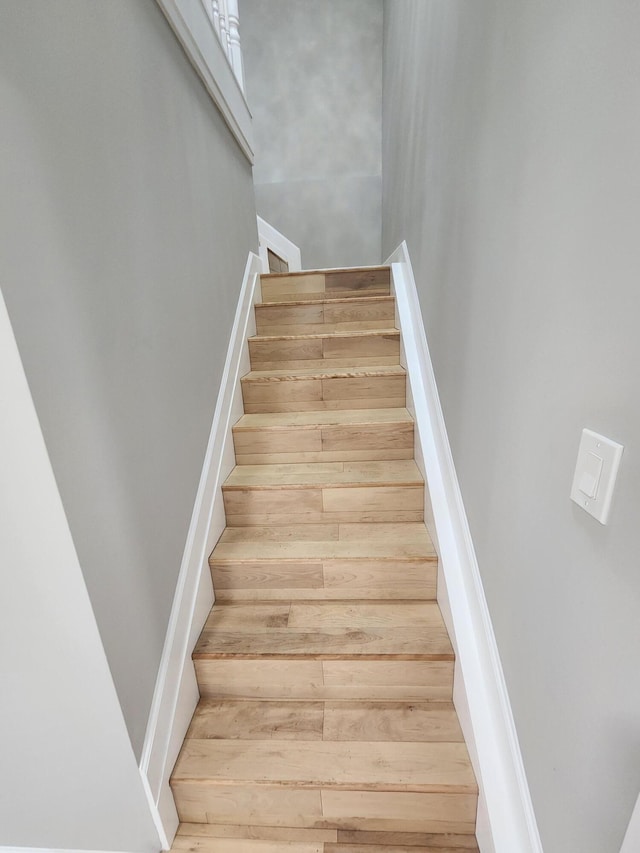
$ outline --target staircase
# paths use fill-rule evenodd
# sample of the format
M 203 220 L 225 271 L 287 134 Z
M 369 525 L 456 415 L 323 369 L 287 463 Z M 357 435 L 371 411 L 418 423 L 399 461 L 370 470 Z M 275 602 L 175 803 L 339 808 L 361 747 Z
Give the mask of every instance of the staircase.
M 209 560 L 217 599 L 193 653 L 201 697 L 170 782 L 182 823 L 172 849 L 222 853 L 468 853 L 475 850 L 476 784 L 452 701 L 454 654 L 435 598 L 437 558 L 424 524 L 424 481 L 414 461 L 413 421 L 405 406 L 406 375 L 400 364 L 400 339 L 387 267 L 267 276 L 261 278 L 263 303 L 256 306 L 257 335 L 249 340 L 251 372 L 241 380 L 245 413 L 233 429 L 237 465 L 223 487 L 227 526 Z

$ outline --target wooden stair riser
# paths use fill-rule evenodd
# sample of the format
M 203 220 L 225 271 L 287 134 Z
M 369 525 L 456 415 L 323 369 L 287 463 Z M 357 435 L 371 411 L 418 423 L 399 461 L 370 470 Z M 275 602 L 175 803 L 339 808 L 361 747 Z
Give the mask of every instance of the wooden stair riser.
M 300 851 L 287 845 L 309 844 L 314 853 L 479 853 L 474 836 L 468 834 L 392 832 L 375 832 L 334 829 L 301 828 L 197 823 L 181 823 L 174 845 L 175 849 L 198 851 L 205 853 L 234 853 L 236 847 L 220 848 L 205 846 L 218 842 L 229 845 L 236 843 L 243 844 L 256 840 L 261 844 L 281 844 L 273 853 L 309 853 L 303 846 Z M 254 853 L 251 847 L 239 847 L 237 853 Z M 261 853 L 257 847 L 255 853 Z
M 397 363 L 400 355 L 400 333 L 388 330 L 376 330 L 369 332 L 328 334 L 323 336 L 267 337 L 249 339 L 249 352 L 252 369 L 256 370 L 304 368 L 307 364 L 311 366 L 325 364 L 330 365 L 348 359 L 350 365 L 393 364 Z
M 245 413 L 285 412 L 404 407 L 406 402 L 406 376 L 403 371 L 397 373 L 366 376 L 344 376 L 304 379 L 281 377 L 259 380 L 243 379 L 241 383 Z
M 200 740 L 323 741 L 353 743 L 382 743 L 401 742 L 424 743 L 464 743 L 463 736 L 454 706 L 451 702 L 382 702 L 316 701 L 302 702 L 278 700 L 244 700 L 202 700 L 196 710 L 187 737 Z
M 174 782 L 194 782 L 207 786 L 234 784 L 253 786 L 274 786 L 311 788 L 341 791 L 359 791 L 407 793 L 477 794 L 477 787 L 468 762 L 468 754 L 464 742 L 349 741 L 347 746 L 344 741 L 252 739 L 250 744 L 240 739 L 195 738 L 191 736 L 185 743 L 172 778 Z
M 320 425 L 302 428 L 294 427 L 265 427 L 254 429 L 233 428 L 233 437 L 237 464 L 253 464 L 283 462 L 307 462 L 406 459 L 414 458 L 414 424 L 410 422 L 389 423 Z
M 338 330 L 373 328 L 392 328 L 395 324 L 395 302 L 393 297 L 375 297 L 359 299 L 311 302 L 300 304 L 276 303 L 257 305 L 255 309 L 257 335 L 296 334 L 322 332 L 327 324 Z
M 390 274 L 388 268 L 372 268 L 356 270 L 317 272 L 283 275 L 261 275 L 262 302 L 328 299 L 377 295 L 388 295 L 390 291 Z
M 211 559 L 211 571 L 217 602 L 264 600 L 432 600 L 436 597 L 437 561 L 417 560 L 378 561 L 372 560 L 313 560 L 299 561 L 263 560 L 237 562 Z
M 185 822 L 257 825 L 369 831 L 392 831 L 470 834 L 474 832 L 477 803 L 477 794 L 455 794 L 345 790 L 257 785 L 213 785 L 196 782 L 172 782 L 180 820 Z
M 339 660 L 238 660 L 230 659 L 193 661 L 202 698 L 326 700 L 402 700 L 406 701 L 431 700 L 451 700 L 453 683 L 453 661 Z
M 288 525 L 293 523 L 388 522 L 414 522 L 422 520 L 424 511 L 424 484 L 387 486 L 377 485 L 347 487 L 316 487 L 294 488 L 284 486 L 276 488 L 233 488 L 223 487 L 224 506 L 228 525 L 239 526 Z

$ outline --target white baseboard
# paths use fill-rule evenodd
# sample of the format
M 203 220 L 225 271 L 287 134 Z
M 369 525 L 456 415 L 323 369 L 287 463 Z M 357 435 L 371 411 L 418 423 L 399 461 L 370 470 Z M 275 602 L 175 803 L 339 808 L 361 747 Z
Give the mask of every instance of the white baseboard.
M 428 483 L 426 520 L 439 555 L 438 600 L 456 652 L 454 699 L 480 789 L 477 828 L 478 842 L 482 853 L 543 853 L 501 664 L 449 443 L 423 324 L 419 301 L 407 247 L 404 242 L 387 261 L 392 266 L 392 286 L 395 290 L 397 315 L 402 335 L 404 365 L 408 374 L 408 402 L 416 422 L 416 459 Z
M 271 249 L 278 257 L 287 262 L 289 272 L 296 272 L 301 270 L 301 253 L 299 248 L 276 229 L 258 215 L 259 252 L 262 263 L 262 272 L 269 273 L 269 265 L 267 249 Z
M 231 427 L 243 414 L 240 377 L 250 371 L 247 337 L 255 334 L 254 303 L 260 300 L 259 276 L 262 270 L 259 256 L 250 253 L 247 261 L 204 462 L 185 547 L 151 708 L 139 769 L 164 850 L 170 847 L 178 825 L 178 819 L 169 785 L 169 777 L 183 741 L 199 696 L 191 655 L 192 650 L 213 604 L 214 597 L 208 564 L 208 557 L 226 525 L 221 486 L 235 464 Z

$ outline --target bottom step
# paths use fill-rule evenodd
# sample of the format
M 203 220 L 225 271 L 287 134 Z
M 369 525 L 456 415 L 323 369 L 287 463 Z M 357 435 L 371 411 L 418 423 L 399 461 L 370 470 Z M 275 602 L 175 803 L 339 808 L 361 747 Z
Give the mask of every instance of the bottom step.
M 251 826 L 200 824 L 182 823 L 172 849 L 197 853 L 276 853 L 280 851 L 287 853 L 374 853 L 479 853 L 475 837 L 471 834 L 391 832 L 375 832 L 328 829 L 305 829 Z

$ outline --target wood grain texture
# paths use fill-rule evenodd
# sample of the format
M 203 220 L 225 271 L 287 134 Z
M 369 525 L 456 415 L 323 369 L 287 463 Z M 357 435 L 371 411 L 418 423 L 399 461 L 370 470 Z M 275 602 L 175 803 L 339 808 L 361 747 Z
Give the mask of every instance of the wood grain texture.
M 324 710 L 323 702 L 233 701 L 201 700 L 194 715 L 187 737 L 199 739 L 282 740 L 323 740 Z
M 180 823 L 177 836 L 226 838 L 259 839 L 278 841 L 311 841 L 334 842 L 338 841 L 338 830 L 334 829 L 273 827 L 266 826 Z
M 413 459 L 392 461 L 338 462 L 314 463 L 293 463 L 261 465 L 237 465 L 228 477 L 223 486 L 224 490 L 264 489 L 273 490 L 293 488 L 315 487 L 348 488 L 362 486 L 416 486 L 423 487 L 424 481 Z
M 318 358 L 281 359 L 269 361 L 259 361 L 259 372 L 272 373 L 276 371 L 295 372 L 302 370 L 310 370 L 316 373 L 325 371 L 330 372 L 336 370 L 347 369 L 351 370 L 364 369 L 379 370 L 380 367 L 398 367 L 398 356 L 389 355 L 367 356 L 348 355 L 333 357 L 325 356 Z
M 187 738 L 172 775 L 173 782 L 199 782 L 206 786 L 248 783 L 293 787 L 369 791 L 478 793 L 464 743 L 411 743 L 311 741 L 252 741 L 249 750 L 243 741 Z
M 427 741 L 462 742 L 463 738 L 455 709 L 451 703 L 404 702 L 327 702 L 323 706 L 323 739 L 341 741 L 385 741 L 389 742 L 408 741 L 416 742 Z
M 398 364 L 357 367 L 353 364 L 338 366 L 320 362 L 320 366 L 299 366 L 295 369 L 277 369 L 251 372 L 241 379 L 245 413 L 294 412 L 349 409 L 394 408 L 404 407 L 406 394 L 406 373 Z
M 399 844 L 411 847 L 424 847 L 428 849 L 434 847 L 442 846 L 456 850 L 460 853 L 461 850 L 470 850 L 476 853 L 477 847 L 475 836 L 467 834 L 437 834 L 421 832 L 407 833 L 341 830 L 337 830 L 338 840 L 344 844 L 360 844 L 381 846 Z
M 340 511 L 331 512 L 327 511 L 311 511 L 293 514 L 289 508 L 283 508 L 277 513 L 271 512 L 228 514 L 227 521 L 235 527 L 244 527 L 272 525 L 276 526 L 289 524 L 294 520 L 300 523 L 328 523 L 337 522 L 341 523 L 354 522 L 388 523 L 397 522 L 417 522 L 423 519 L 423 509 L 416 510 L 401 508 L 396 509 Z
M 341 427 L 353 425 L 373 425 L 384 426 L 390 424 L 413 424 L 413 419 L 406 408 L 400 408 L 391 410 L 386 409 L 328 411 L 285 413 L 250 414 L 242 417 L 234 427 L 234 431 L 254 432 L 260 432 L 266 429 L 276 430 L 280 429 L 285 430 L 291 429 L 310 430 L 321 428 Z
M 412 460 L 414 445 L 414 423 L 407 410 L 403 409 L 386 409 L 256 414 L 245 415 L 233 428 L 234 446 L 238 465 L 306 462 L 387 460 L 403 458 Z
M 223 545 L 237 547 L 239 555 L 243 554 L 245 548 L 253 548 L 252 543 L 277 543 L 286 544 L 292 548 L 292 554 L 304 556 L 305 551 L 296 549 L 308 547 L 301 542 L 317 542 L 322 549 L 335 547 L 335 542 L 350 543 L 360 551 L 352 555 L 366 558 L 380 556 L 387 545 L 399 550 L 406 546 L 407 551 L 395 550 L 389 554 L 392 559 L 403 555 L 435 557 L 435 550 L 424 522 L 413 523 L 381 524 L 336 523 L 309 525 L 290 525 L 277 528 L 265 527 L 256 527 L 249 531 L 228 527 L 223 532 L 215 549 Z M 279 550 L 271 556 L 282 557 L 283 553 Z M 346 556 L 342 551 L 333 556 Z M 322 550 L 323 556 L 327 556 L 330 552 Z M 257 555 L 252 550 L 250 559 Z
M 314 827 L 323 823 L 322 796 L 320 789 L 284 787 L 269 788 L 264 786 L 220 785 L 211 786 L 173 780 L 171 784 L 180 820 L 195 823 L 243 824 L 288 827 Z
M 385 461 L 277 464 L 236 466 L 222 487 L 227 523 L 236 526 L 263 526 L 295 523 L 370 522 L 389 522 L 416 521 L 421 518 L 424 504 L 424 485 L 414 460 Z
M 260 366 L 267 364 L 277 369 L 280 362 L 292 365 L 300 361 L 303 368 L 308 361 L 310 367 L 325 360 L 336 365 L 348 366 L 359 363 L 381 363 L 396 364 L 400 353 L 400 339 L 398 330 L 388 329 L 371 329 L 347 331 L 334 330 L 312 334 L 265 336 L 256 336 L 249 339 L 249 352 L 252 369 L 268 369 Z
M 339 291 L 357 291 L 390 286 L 390 267 L 380 267 L 378 268 L 358 269 L 327 271 L 325 275 L 325 288 L 326 292 Z
M 231 840 L 278 842 L 289 845 L 293 842 L 303 842 L 307 844 L 324 845 L 323 853 L 466 853 L 479 853 L 474 835 L 397 832 L 378 832 L 338 829 L 302 828 L 263 826 L 186 823 L 181 823 L 172 850 L 189 850 L 194 852 L 213 853 L 203 845 Z M 245 849 L 250 853 L 250 848 L 239 848 Z M 291 850 L 285 846 L 283 850 Z
M 431 700 L 451 700 L 453 680 L 453 661 L 352 660 L 282 659 L 228 659 L 195 659 L 194 663 L 201 695 L 205 698 L 316 700 L 399 700 L 408 701 Z
M 428 601 L 414 602 L 398 602 L 319 601 L 315 603 L 262 601 L 214 605 L 194 650 L 194 660 L 226 658 L 264 659 L 286 657 L 300 657 L 324 660 L 359 660 L 368 659 L 422 661 L 453 660 L 453 651 L 437 603 Z
M 278 301 L 281 299 L 302 301 L 306 298 L 312 299 L 343 298 L 347 295 L 357 297 L 361 295 L 365 297 L 372 294 L 390 294 L 390 273 L 388 267 L 354 270 L 344 270 L 297 273 L 284 275 L 261 275 L 262 298 L 264 302 Z
M 427 634 L 415 628 L 401 628 L 385 629 L 381 627 L 333 628 L 257 628 L 253 630 L 249 627 L 244 630 L 208 625 L 203 629 L 193 654 L 194 660 L 208 659 L 241 658 L 250 660 L 263 659 L 290 659 L 294 657 L 310 658 L 326 661 L 396 660 L 401 661 L 453 661 L 453 652 L 446 630 L 431 628 Z M 240 602 L 219 607 L 241 607 Z
M 330 329 L 334 332 L 363 331 L 389 329 L 393 324 L 393 319 L 382 318 L 356 321 L 352 320 L 333 322 L 302 323 L 294 325 L 289 324 L 277 325 L 268 325 L 262 324 L 258 331 L 258 335 L 273 336 L 290 335 L 294 330 L 297 335 L 313 335 L 322 334 Z
M 467 794 L 438 794 L 407 792 L 355 791 L 307 788 L 297 788 L 292 786 L 206 785 L 175 780 L 172 785 L 181 821 L 198 823 L 244 824 L 289 828 L 316 827 L 355 830 L 470 834 L 474 832 L 476 796 Z
M 263 297 L 270 304 L 282 302 L 285 303 L 309 301 L 314 302 L 321 301 L 342 300 L 345 298 L 367 298 L 373 296 L 390 296 L 390 291 L 389 287 L 370 287 L 366 291 L 359 289 L 347 290 L 319 291 L 293 292 L 282 290 L 282 292 L 274 292 L 271 288 L 268 292 L 266 298 L 263 293 Z
M 171 849 L 185 853 L 323 853 L 324 845 L 322 841 L 314 842 L 278 841 L 238 839 L 222 839 L 181 836 L 175 839 Z
M 246 562 L 227 562 L 217 559 L 210 565 L 217 601 L 268 600 L 317 600 L 322 601 L 351 599 L 356 600 L 378 599 L 393 600 L 425 600 L 436 599 L 437 566 L 435 562 L 421 561 L 329 560 L 292 563 L 273 560 Z
M 270 464 L 235 467 L 222 488 L 228 524 L 234 526 L 263 526 L 295 523 L 370 522 L 396 522 L 421 520 L 424 503 L 424 483 L 413 460 L 397 460 L 390 462 L 367 461 L 363 462 L 301 463 L 278 465 Z
M 186 738 L 205 739 L 271 740 L 369 742 L 462 742 L 463 738 L 454 708 L 451 702 L 328 701 L 256 700 L 209 700 L 200 700 Z
M 325 844 L 323 853 L 460 853 L 460 848 L 455 848 L 429 845 L 428 847 L 422 846 L 418 848 L 414 845 L 405 845 L 401 843 L 402 839 L 398 838 L 398 844 L 378 846 L 372 846 L 368 844 L 355 844 L 329 843 Z M 472 850 L 478 851 L 477 845 Z M 403 833 L 397 833 L 398 837 Z
M 331 825 L 347 829 L 389 830 L 440 833 L 472 833 L 475 827 L 476 797 L 470 794 L 440 794 L 363 791 L 322 790 L 322 806 L 324 819 Z

